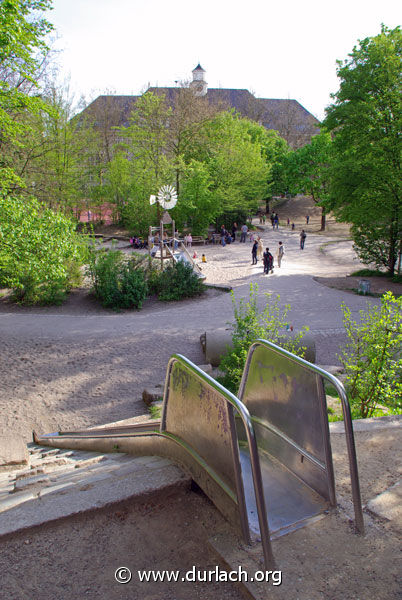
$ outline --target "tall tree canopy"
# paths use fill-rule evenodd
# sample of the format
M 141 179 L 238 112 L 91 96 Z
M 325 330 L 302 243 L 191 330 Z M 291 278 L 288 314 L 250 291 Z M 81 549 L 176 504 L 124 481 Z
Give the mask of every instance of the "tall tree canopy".
M 129 126 L 116 128 L 116 132 L 120 140 L 115 147 L 115 153 L 99 191 L 116 203 L 126 225 L 136 233 L 145 233 L 147 223 L 151 222 L 155 208 L 149 207 L 149 196 L 156 193 L 161 184 L 172 183 L 179 192 L 179 202 L 172 211 L 172 216 L 180 228 L 186 226 L 191 227 L 194 233 L 204 233 L 209 225 L 220 215 L 234 211 L 250 212 L 267 196 L 269 180 L 273 164 L 288 146 L 276 133 L 232 112 L 218 112 L 212 109 L 189 88 L 178 89 L 177 102 L 173 108 L 167 104 L 163 95 L 148 92 L 139 98 L 131 116 Z
M 401 182 L 401 147 L 402 113 L 401 107 L 402 37 L 400 27 L 391 30 L 382 25 L 381 34 L 360 41 L 346 60 L 338 63 L 337 74 L 340 80 L 340 90 L 332 96 L 335 101 L 328 109 L 324 125 L 333 135 L 334 159 L 331 175 L 331 205 L 337 217 L 351 223 L 356 249 L 365 263 L 375 262 L 379 266 L 385 266 L 390 274 L 394 273 L 398 255 L 401 251 L 402 225 Z
M 50 0 L 1 0 L 0 5 L 0 286 L 12 287 L 16 297 L 24 302 L 33 303 L 41 302 L 48 303 L 59 302 L 72 285 L 78 283 L 80 276 L 79 268 L 86 255 L 85 245 L 75 230 L 76 224 L 60 212 L 54 212 L 29 195 L 29 185 L 24 197 L 21 192 L 25 185 L 24 178 L 36 177 L 36 181 L 43 181 L 35 168 L 46 163 L 46 172 L 52 170 L 52 178 L 58 184 L 42 186 L 42 194 L 47 186 L 51 205 L 55 196 L 64 201 L 70 197 L 72 185 L 66 183 L 66 123 L 60 124 L 55 104 L 45 100 L 36 81 L 48 51 L 44 38 L 53 28 L 43 16 L 43 12 L 51 7 Z
M 321 230 L 325 230 L 326 224 L 326 216 L 330 185 L 331 141 L 330 133 L 323 132 L 313 137 L 310 143 L 284 155 L 281 164 L 281 176 L 279 179 L 285 187 L 285 189 L 293 194 L 300 193 L 310 195 L 315 203 L 321 207 Z
M 32 94 L 32 89 L 36 86 L 35 75 L 48 50 L 44 37 L 52 30 L 52 25 L 43 17 L 42 13 L 51 7 L 51 0 L 3 0 L 0 4 L 0 161 L 0 189 L 7 190 L 11 189 L 17 185 L 23 185 L 22 179 L 18 176 L 13 167 L 14 150 L 23 145 L 22 140 L 29 127 L 24 116 L 28 114 L 37 113 L 47 107 L 38 95 Z

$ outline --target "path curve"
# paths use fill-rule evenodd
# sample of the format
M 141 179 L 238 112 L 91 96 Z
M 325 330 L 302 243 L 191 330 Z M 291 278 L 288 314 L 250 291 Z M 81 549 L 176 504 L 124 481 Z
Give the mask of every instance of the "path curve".
M 33 428 L 43 431 L 91 425 L 123 419 L 144 412 L 140 399 L 143 388 L 163 380 L 167 362 L 171 353 L 180 352 L 200 365 L 204 361 L 199 340 L 200 333 L 226 325 L 233 317 L 230 294 L 211 292 L 204 298 L 169 304 L 150 302 L 140 311 L 126 311 L 114 314 L 97 309 L 85 310 L 82 314 L 61 308 L 14 310 L 1 309 L 0 316 L 1 353 L 0 376 L 2 391 L 0 398 L 0 432 L 12 429 L 28 439 Z M 251 266 L 251 243 L 236 243 L 227 247 L 209 246 L 196 248 L 199 259 L 204 252 L 208 262 L 202 266 L 210 283 L 232 283 L 236 299 L 248 297 L 250 283 L 258 282 L 260 303 L 265 301 L 264 292 L 280 294 L 282 303 L 291 305 L 290 320 L 296 329 L 308 324 L 316 337 L 319 362 L 327 364 L 334 361 L 336 350 L 344 336 L 340 306 L 343 301 L 348 305 L 355 319 L 369 303 L 378 303 L 379 299 L 361 297 L 323 286 L 313 280 L 314 276 L 345 275 L 359 267 L 349 243 L 322 245 L 330 240 L 309 232 L 304 251 L 299 249 L 299 233 L 283 228 L 276 232 L 266 226 L 262 234 L 264 245 L 276 250 L 279 239 L 285 244 L 285 255 L 281 269 L 275 268 L 273 275 L 263 276 L 261 263 Z

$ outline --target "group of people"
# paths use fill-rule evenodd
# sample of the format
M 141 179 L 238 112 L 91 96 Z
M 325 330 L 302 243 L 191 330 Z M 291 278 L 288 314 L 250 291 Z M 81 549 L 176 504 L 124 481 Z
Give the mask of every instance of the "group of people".
M 273 230 L 274 229 L 278 229 L 279 227 L 279 216 L 277 213 L 273 212 L 270 217 L 271 222 Z
M 258 263 L 258 259 L 263 259 L 264 274 L 273 273 L 274 265 L 274 257 L 270 251 L 268 247 L 263 252 L 263 244 L 262 240 L 259 236 L 254 242 L 252 248 L 252 264 L 255 265 Z M 276 255 L 278 268 L 280 268 L 284 254 L 284 246 L 282 242 L 283 241 L 279 241 Z
M 186 247 L 192 247 L 193 238 L 191 233 L 187 233 L 184 237 L 184 243 Z
M 130 245 L 135 249 L 140 249 L 147 248 L 148 246 L 147 241 L 141 238 L 137 237 L 131 237 L 129 241 L 130 241 Z
M 223 247 L 234 242 L 235 242 L 235 238 L 237 229 L 237 225 L 235 222 L 232 227 L 232 231 L 231 232 L 227 231 L 225 225 L 222 224 L 220 231 L 221 244 Z

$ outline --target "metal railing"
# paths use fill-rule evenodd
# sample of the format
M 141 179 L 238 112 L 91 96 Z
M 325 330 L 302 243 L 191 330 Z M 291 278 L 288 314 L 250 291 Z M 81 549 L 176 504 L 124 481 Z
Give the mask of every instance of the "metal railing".
M 259 456 L 254 428 L 249 411 L 245 405 L 234 395 L 188 359 L 179 354 L 174 354 L 170 359 L 168 364 L 166 377 L 164 398 L 165 398 L 161 423 L 161 432 L 166 429 L 166 420 L 168 408 L 169 387 L 170 375 L 174 364 L 178 362 L 195 375 L 216 392 L 230 405 L 237 411 L 243 423 L 246 434 L 250 455 L 250 460 L 252 472 L 254 491 L 258 515 L 260 532 L 266 568 L 272 568 L 274 564 L 274 559 L 272 551 L 263 487 Z M 242 477 L 241 470 L 236 474 L 239 479 Z M 238 464 L 234 468 L 239 469 Z
M 266 340 L 259 339 L 251 345 L 247 358 L 239 391 L 239 397 L 243 398 L 244 392 L 247 382 L 249 369 L 254 351 L 260 346 L 264 346 L 287 358 L 289 360 L 319 375 L 331 383 L 337 391 L 340 399 L 343 413 L 348 455 L 351 486 L 356 528 L 359 533 L 364 533 L 364 525 L 356 454 L 351 413 L 350 407 L 346 391 L 342 383 L 334 376 L 318 366 L 313 364 Z

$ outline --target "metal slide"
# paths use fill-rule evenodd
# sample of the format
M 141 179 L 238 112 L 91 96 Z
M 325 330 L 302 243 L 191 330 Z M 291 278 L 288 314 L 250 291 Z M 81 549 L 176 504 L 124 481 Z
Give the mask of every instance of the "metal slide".
M 338 390 L 342 403 L 347 438 L 356 527 L 361 533 L 364 529 L 352 425 L 348 401 L 342 384 L 332 375 L 267 341 L 259 340 L 250 348 L 238 398 L 183 356 L 174 354 L 168 363 L 161 420 L 128 426 L 104 427 L 34 436 L 35 443 L 62 448 L 131 453 L 137 455 L 156 455 L 169 457 L 188 472 L 248 544 L 259 535 L 262 542 L 266 568 L 272 568 L 274 562 L 271 544 L 272 539 L 324 516 L 330 507 L 336 507 L 335 487 L 323 379 L 328 379 Z
M 194 260 L 191 255 L 188 251 L 183 242 L 179 240 L 175 240 L 178 248 L 173 250 L 167 246 L 165 247 L 168 253 L 175 262 L 183 262 L 191 266 L 198 277 L 203 280 L 206 276 L 202 272 L 200 268 Z

